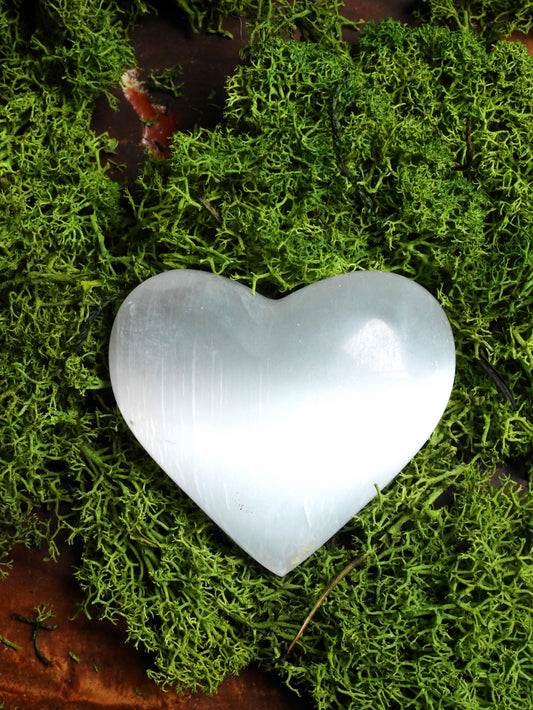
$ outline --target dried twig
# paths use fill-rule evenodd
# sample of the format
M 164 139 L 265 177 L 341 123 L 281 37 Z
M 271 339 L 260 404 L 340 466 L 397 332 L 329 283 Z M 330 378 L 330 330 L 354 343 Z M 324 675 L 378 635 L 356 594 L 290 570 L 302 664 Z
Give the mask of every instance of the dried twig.
M 300 629 L 288 648 L 282 661 L 285 662 L 287 657 L 301 637 L 303 633 L 325 600 L 334 588 L 355 568 L 361 565 L 366 559 L 370 553 L 366 552 L 353 559 L 350 563 L 337 574 L 322 593 L 303 623 Z M 373 549 L 377 551 L 381 546 L 376 544 Z
M 511 391 L 509 387 L 504 379 L 493 365 L 489 362 L 488 354 L 484 347 L 479 347 L 479 353 L 480 357 L 477 359 L 477 363 L 490 378 L 498 391 L 509 404 L 512 411 L 517 411 L 517 406 Z
M 330 114 L 334 146 L 338 167 L 340 171 L 351 183 L 356 191 L 360 204 L 367 209 L 372 210 L 374 206 L 374 202 L 372 196 L 362 189 L 355 174 L 349 169 L 343 157 L 342 131 L 339 119 L 340 112 L 339 105 L 340 94 L 349 79 L 349 74 L 347 74 L 337 85 L 332 101 Z

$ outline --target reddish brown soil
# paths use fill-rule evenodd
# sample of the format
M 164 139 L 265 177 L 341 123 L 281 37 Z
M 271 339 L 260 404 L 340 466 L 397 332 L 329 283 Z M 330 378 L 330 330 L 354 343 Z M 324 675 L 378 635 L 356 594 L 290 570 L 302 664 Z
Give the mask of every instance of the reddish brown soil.
M 125 644 L 125 630 L 106 621 L 98 621 L 96 611 L 91 620 L 78 608 L 84 598 L 73 575 L 73 554 L 71 549 L 64 545 L 58 562 L 44 560 L 42 552 L 18 546 L 13 551 L 13 568 L 8 578 L 0 583 L 0 637 L 17 646 L 19 651 L 0 641 L 0 703 L 10 710 L 61 710 L 68 707 L 77 710 L 104 708 L 127 710 L 308 710 L 310 706 L 301 702 L 276 679 L 255 669 L 248 669 L 238 676 L 226 679 L 214 696 L 195 694 L 178 695 L 174 690 L 164 692 L 146 677 L 147 658 L 130 644 Z M 32 627 L 14 618 L 14 613 L 29 618 L 35 617 L 35 607 L 46 605 L 54 615 L 43 623 L 59 626 L 54 630 L 39 630 L 37 636 L 38 648 L 51 665 L 45 665 L 37 656 L 31 639 Z

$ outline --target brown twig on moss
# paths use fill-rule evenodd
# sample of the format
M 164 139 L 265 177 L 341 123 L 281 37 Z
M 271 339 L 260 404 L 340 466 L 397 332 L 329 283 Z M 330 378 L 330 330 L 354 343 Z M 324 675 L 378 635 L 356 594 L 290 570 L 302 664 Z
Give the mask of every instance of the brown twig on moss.
M 472 140 L 472 118 L 470 114 L 466 120 L 465 134 L 466 148 L 465 167 L 468 172 L 471 167 L 474 154 L 474 150 Z
M 514 397 L 507 383 L 498 371 L 490 361 L 488 355 L 488 353 L 484 347 L 480 347 L 477 362 L 481 368 L 490 378 L 498 391 L 509 405 L 512 411 L 517 411 L 517 406 Z
M 371 211 L 374 207 L 374 202 L 372 196 L 362 189 L 356 176 L 347 165 L 343 156 L 343 137 L 340 119 L 341 108 L 339 106 L 340 93 L 350 79 L 350 75 L 348 72 L 337 85 L 332 100 L 330 112 L 331 127 L 337 165 L 342 175 L 347 178 L 355 189 L 359 203 L 364 208 Z
M 282 660 L 285 662 L 287 657 L 301 637 L 303 633 L 325 600 L 337 585 L 354 569 L 362 564 L 367 558 L 370 552 L 366 552 L 356 557 L 338 573 L 328 585 L 322 593 L 306 618 L 297 634 L 289 646 Z M 377 552 L 383 543 L 374 545 L 373 550 Z

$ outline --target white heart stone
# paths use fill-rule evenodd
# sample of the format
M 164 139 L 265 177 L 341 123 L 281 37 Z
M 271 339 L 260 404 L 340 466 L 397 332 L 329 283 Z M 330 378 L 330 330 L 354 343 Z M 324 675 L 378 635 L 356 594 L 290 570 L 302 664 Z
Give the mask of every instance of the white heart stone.
M 442 416 L 451 391 L 455 369 L 455 347 L 450 325 L 438 301 L 416 282 L 392 273 L 375 271 L 351 273 L 320 281 L 276 301 L 254 294 L 244 285 L 216 275 L 192 270 L 174 270 L 152 277 L 134 289 L 119 309 L 112 331 L 109 352 L 111 380 L 118 406 L 135 437 L 168 475 L 242 548 L 272 572 L 282 576 L 307 558 L 376 495 L 376 490 L 390 482 L 426 441 Z

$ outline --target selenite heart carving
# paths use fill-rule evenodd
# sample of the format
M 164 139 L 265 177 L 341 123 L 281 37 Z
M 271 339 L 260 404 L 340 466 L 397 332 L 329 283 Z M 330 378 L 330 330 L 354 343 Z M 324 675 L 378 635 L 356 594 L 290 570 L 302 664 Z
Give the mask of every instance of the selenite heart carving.
M 376 490 L 388 484 L 428 439 L 446 407 L 453 383 L 455 367 L 455 347 L 450 325 L 437 300 L 418 284 L 397 274 L 375 271 L 351 273 L 317 282 L 278 300 L 270 300 L 227 278 L 193 270 L 174 270 L 152 277 L 134 289 L 122 304 L 112 329 L 109 351 L 111 382 L 120 409 L 133 434 L 164 471 L 242 548 L 272 572 L 282 576 L 302 562 L 375 496 Z

